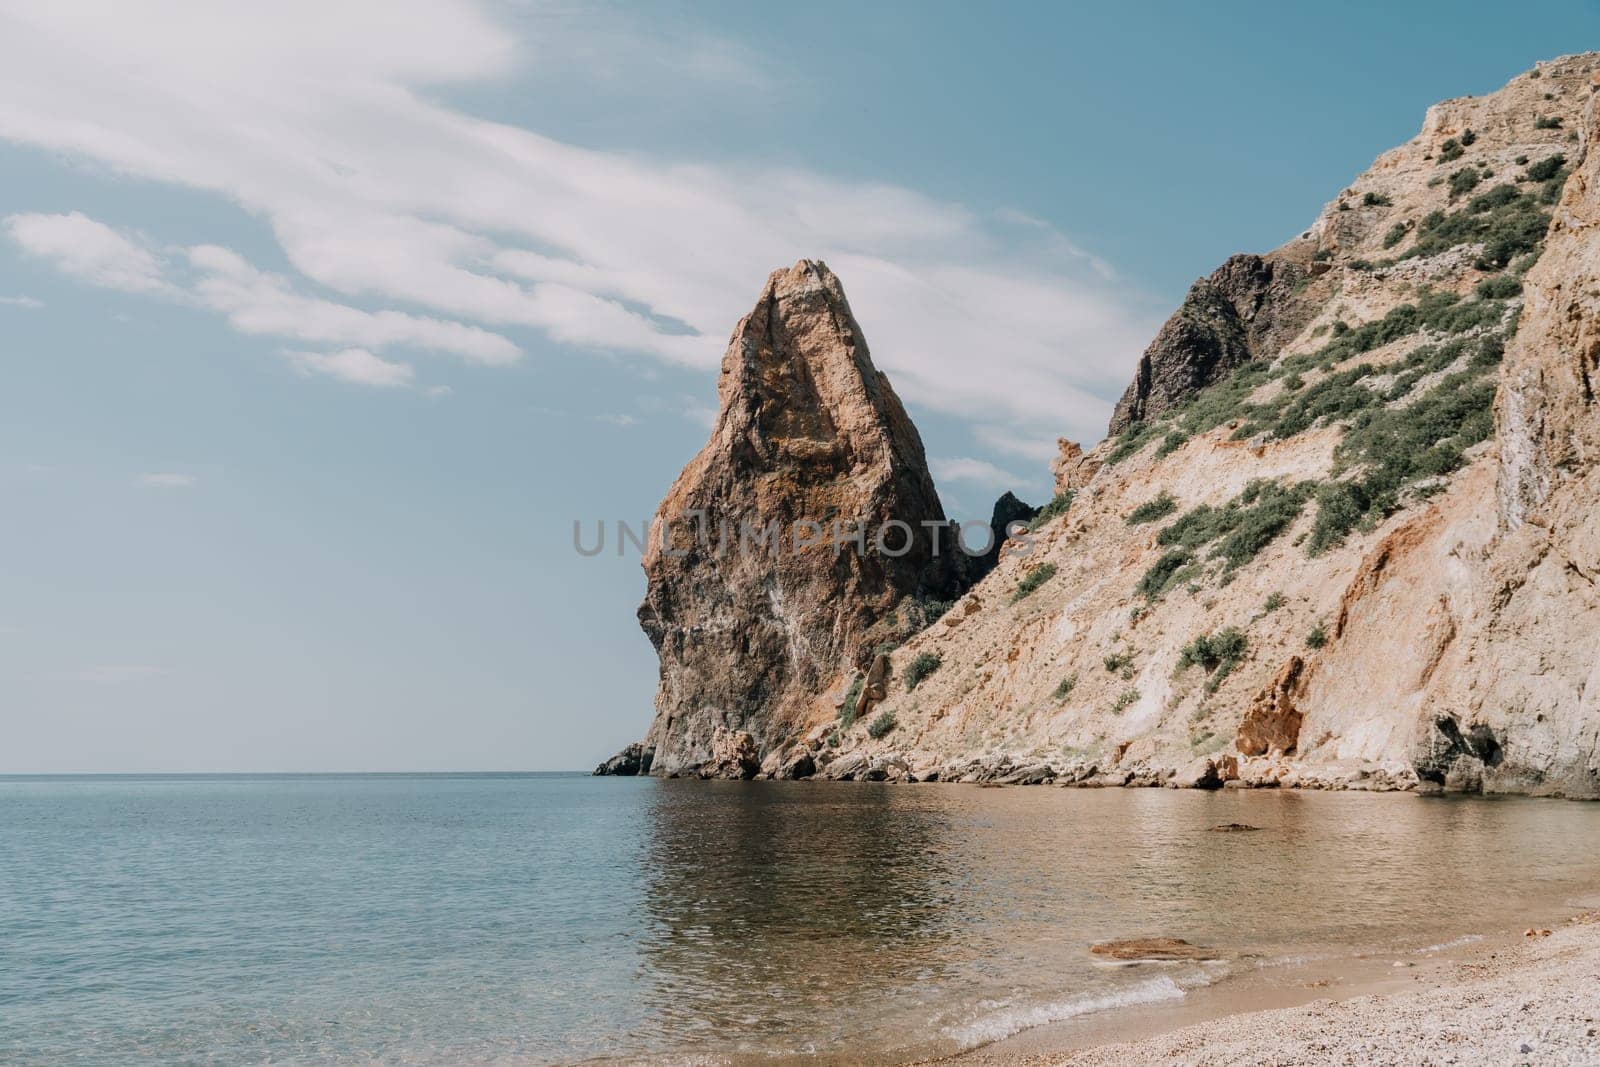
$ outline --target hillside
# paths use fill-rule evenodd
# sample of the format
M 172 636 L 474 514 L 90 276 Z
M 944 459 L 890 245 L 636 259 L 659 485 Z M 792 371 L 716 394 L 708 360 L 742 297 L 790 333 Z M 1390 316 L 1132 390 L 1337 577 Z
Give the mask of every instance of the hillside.
M 665 648 L 656 722 L 642 749 L 676 753 L 656 773 L 1207 786 L 1300 786 L 1600 795 L 1596 574 L 1600 574 L 1594 397 L 1600 257 L 1591 229 L 1600 214 L 1600 159 L 1590 156 L 1598 55 L 1545 62 L 1491 95 L 1447 101 L 1430 108 L 1418 137 L 1382 155 L 1292 241 L 1264 255 L 1237 255 L 1196 285 L 1147 350 L 1102 442 L 1086 454 L 1067 441 L 1056 467 L 1059 495 L 988 573 L 952 574 L 926 558 L 811 599 L 804 628 L 779 625 L 764 650 L 748 644 L 749 613 L 710 611 L 732 634 L 714 654 L 722 666 L 784 679 L 777 716 L 759 708 L 710 684 L 683 699 L 681 657 Z M 921 445 L 890 450 L 877 482 L 922 486 Z M 833 450 L 823 465 L 840 484 L 864 485 L 854 457 Z M 655 559 L 647 608 L 682 582 Z M 782 617 L 770 572 L 741 580 L 768 591 L 761 618 Z M 720 428 L 707 452 L 738 455 L 741 446 Z M 812 589 L 830 565 L 814 558 L 801 585 Z M 915 494 L 919 516 L 939 511 L 936 497 Z M 729 362 L 724 361 L 723 421 L 730 411 Z

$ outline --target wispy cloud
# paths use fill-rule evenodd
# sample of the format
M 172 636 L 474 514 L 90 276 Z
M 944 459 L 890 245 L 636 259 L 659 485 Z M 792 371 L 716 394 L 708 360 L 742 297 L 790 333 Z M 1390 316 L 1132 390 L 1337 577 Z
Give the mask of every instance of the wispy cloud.
M 510 363 L 521 355 L 517 346 L 502 336 L 472 325 L 389 310 L 371 311 L 297 293 L 289 279 L 256 269 L 234 251 L 210 244 L 171 249 L 171 260 L 135 233 L 123 231 L 78 212 L 67 214 L 16 214 L 3 220 L 10 238 L 25 252 L 50 262 L 65 273 L 95 285 L 127 291 L 155 293 L 171 300 L 196 304 L 225 315 L 240 333 L 290 338 L 303 342 L 379 347 L 402 345 L 445 352 L 482 364 Z
M 177 472 L 150 472 L 136 475 L 131 481 L 134 486 L 140 488 L 163 489 L 186 489 L 195 487 L 198 483 L 198 477 L 192 474 Z
M 122 172 L 222 195 L 267 223 L 301 280 L 272 279 L 212 252 L 189 264 L 201 277 L 186 290 L 242 330 L 376 352 L 386 343 L 442 349 L 485 363 L 515 358 L 500 330 L 529 327 L 576 348 L 640 354 L 678 365 L 713 369 L 731 324 L 747 309 L 767 272 L 805 255 L 827 259 L 844 280 L 878 361 L 910 402 L 970 419 L 987 418 L 1094 437 L 1152 325 L 1103 263 L 1039 221 L 939 200 L 906 188 L 761 165 L 717 165 L 582 148 L 440 104 L 432 86 L 508 78 L 524 54 L 537 64 L 557 50 L 526 44 L 468 0 L 235 3 L 190 1 L 153 20 L 136 6 L 102 2 L 92 18 L 67 5 L 15 5 L 0 25 L 0 138 L 98 162 Z M 55 248 L 55 261 L 95 284 L 159 292 L 163 273 L 116 233 L 77 216 L 77 243 Z M 759 58 L 714 41 L 690 60 L 696 77 L 737 80 L 760 69 Z M 353 301 L 428 309 L 443 320 L 397 311 L 368 312 L 294 295 L 304 279 Z
M 1014 488 L 1022 481 L 1013 474 L 986 460 L 972 457 L 953 457 L 945 458 L 935 457 L 930 459 L 929 466 L 936 480 L 964 482 L 993 487 Z
M 1050 461 L 1059 454 L 1058 437 L 1048 433 L 1030 433 L 1022 431 L 1014 426 L 998 426 L 979 424 L 972 428 L 973 437 L 985 447 L 998 452 L 1035 461 Z
M 415 372 L 410 365 L 385 360 L 364 349 L 350 348 L 328 354 L 302 351 L 286 351 L 281 353 L 299 373 L 309 376 L 316 375 L 328 376 L 348 383 L 379 388 L 392 388 L 410 385 Z
M 25 295 L 18 295 L 16 296 L 0 296 L 0 306 L 8 306 L 29 309 L 36 309 L 45 307 L 44 301 Z
M 49 260 L 63 272 L 94 285 L 130 292 L 161 291 L 167 289 L 160 260 L 140 242 L 78 212 L 65 214 L 19 213 L 8 216 L 4 222 L 9 238 L 26 252 Z

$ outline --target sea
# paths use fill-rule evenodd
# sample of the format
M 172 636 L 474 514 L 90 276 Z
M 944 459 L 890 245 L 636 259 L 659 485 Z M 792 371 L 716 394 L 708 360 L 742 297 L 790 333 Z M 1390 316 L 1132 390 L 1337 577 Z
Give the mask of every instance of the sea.
M 897 1062 L 957 1052 L 1084 1015 L 1167 1001 L 1284 961 L 1419 952 L 1557 915 L 1600 887 L 1600 805 L 1544 800 L 1271 791 L 1100 790 L 806 782 L 744 783 L 590 777 L 576 774 L 0 777 L 0 1062 L 8 1064 L 428 1064 Z M 1175 936 L 1219 950 L 1217 961 L 1114 966 L 1087 951 L 1098 940 Z M 1237 821 L 1260 829 L 1220 834 L 1211 827 Z

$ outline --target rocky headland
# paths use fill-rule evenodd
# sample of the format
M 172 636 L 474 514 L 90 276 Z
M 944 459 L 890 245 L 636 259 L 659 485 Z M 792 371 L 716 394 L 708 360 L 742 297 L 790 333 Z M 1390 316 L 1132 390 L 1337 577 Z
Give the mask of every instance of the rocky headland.
M 816 261 L 774 272 L 722 361 L 717 426 L 660 505 L 645 562 L 649 590 L 638 615 L 662 662 L 655 718 L 644 740 L 599 770 L 674 775 L 1200 787 L 1303 787 L 1600 796 L 1600 431 L 1595 393 L 1600 343 L 1600 156 L 1593 152 L 1600 54 L 1544 62 L 1494 93 L 1435 104 L 1416 137 L 1381 156 L 1280 249 L 1233 257 L 1196 285 L 1144 354 L 1100 444 L 1060 443 L 1055 498 L 1038 511 L 1007 495 L 993 525 L 1023 532 L 987 555 L 956 553 L 916 429 L 870 354 L 837 277 Z M 779 539 L 773 552 L 736 544 L 744 529 Z M 834 523 L 867 535 L 837 548 Z

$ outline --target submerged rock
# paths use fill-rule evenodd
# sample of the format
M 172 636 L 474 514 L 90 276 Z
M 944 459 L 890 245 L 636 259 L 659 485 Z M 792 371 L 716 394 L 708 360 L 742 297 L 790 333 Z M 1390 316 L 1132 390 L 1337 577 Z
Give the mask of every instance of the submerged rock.
M 1199 961 L 1220 959 L 1223 955 L 1215 949 L 1194 945 L 1182 939 L 1167 937 L 1155 937 L 1107 941 L 1095 944 L 1089 949 L 1092 954 L 1122 961 Z

